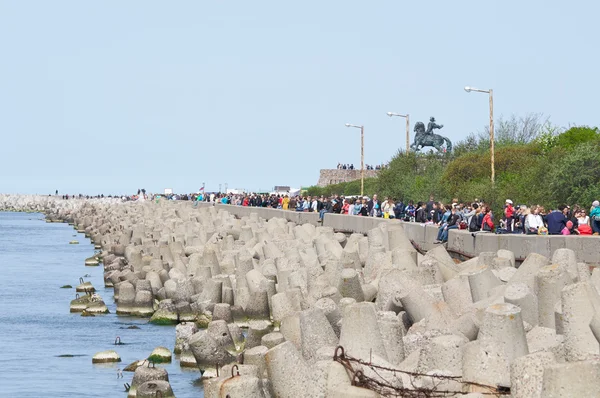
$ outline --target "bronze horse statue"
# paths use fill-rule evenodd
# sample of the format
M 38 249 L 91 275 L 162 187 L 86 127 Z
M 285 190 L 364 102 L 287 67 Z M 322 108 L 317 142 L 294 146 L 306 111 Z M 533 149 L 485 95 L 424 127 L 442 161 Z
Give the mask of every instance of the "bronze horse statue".
M 439 129 L 444 126 L 435 124 L 435 119 L 432 117 L 427 130 L 425 128 L 423 122 L 416 122 L 414 129 L 415 135 L 414 142 L 410 148 L 417 152 L 424 147 L 434 147 L 439 152 L 452 152 L 452 142 L 446 137 L 433 133 L 433 129 Z M 445 143 L 445 151 L 443 146 Z

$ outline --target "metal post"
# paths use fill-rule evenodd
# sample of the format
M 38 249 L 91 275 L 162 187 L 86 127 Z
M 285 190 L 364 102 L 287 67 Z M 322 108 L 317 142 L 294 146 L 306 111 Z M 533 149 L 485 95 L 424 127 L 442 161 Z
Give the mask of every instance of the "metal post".
M 361 177 L 361 196 L 365 195 L 364 194 L 364 126 L 361 126 Z
M 221 193 L 221 190 L 222 184 L 219 184 L 219 193 Z
M 406 155 L 410 154 L 409 153 L 409 151 L 410 143 L 409 145 L 410 137 L 410 129 L 409 114 L 407 114 L 406 117 Z
M 489 91 L 490 119 L 490 140 L 491 162 L 491 180 L 493 185 L 495 182 L 495 157 L 494 136 L 494 132 L 493 109 L 493 91 L 491 88 Z

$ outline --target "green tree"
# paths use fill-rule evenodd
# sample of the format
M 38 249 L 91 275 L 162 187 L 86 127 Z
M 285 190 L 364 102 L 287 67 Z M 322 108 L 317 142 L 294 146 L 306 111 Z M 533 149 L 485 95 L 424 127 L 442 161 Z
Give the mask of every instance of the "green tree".
M 600 199 L 600 140 L 594 140 L 596 141 L 580 144 L 571 151 L 565 152 L 559 152 L 560 158 L 548 164 L 548 168 L 547 175 L 544 181 L 547 185 L 546 191 L 551 200 L 551 205 L 555 206 L 559 204 L 579 204 L 583 206 L 587 206 L 591 205 L 592 201 Z
M 558 136 L 556 144 L 558 146 L 567 149 L 571 149 L 578 145 L 592 141 L 600 140 L 600 132 L 597 127 L 580 126 L 576 126 L 572 127 L 563 133 Z

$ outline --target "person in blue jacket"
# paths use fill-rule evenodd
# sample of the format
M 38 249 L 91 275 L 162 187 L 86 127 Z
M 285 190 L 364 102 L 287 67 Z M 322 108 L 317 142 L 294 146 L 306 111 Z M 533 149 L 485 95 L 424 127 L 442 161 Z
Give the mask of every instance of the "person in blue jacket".
M 562 230 L 566 227 L 566 224 L 568 220 L 566 213 L 568 213 L 568 207 L 565 205 L 560 205 L 557 210 L 553 211 L 549 214 L 548 214 L 546 219 L 548 228 L 548 235 L 560 235 Z

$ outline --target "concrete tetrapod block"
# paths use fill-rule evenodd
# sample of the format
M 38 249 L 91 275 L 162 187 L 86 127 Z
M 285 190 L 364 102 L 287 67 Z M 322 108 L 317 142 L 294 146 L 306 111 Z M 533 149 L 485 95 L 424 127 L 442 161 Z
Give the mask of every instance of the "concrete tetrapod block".
M 287 317 L 283 319 L 280 325 L 279 332 L 284 336 L 286 341 L 290 341 L 295 345 L 298 350 L 301 350 L 301 346 L 302 342 L 301 339 L 300 320 L 299 313 L 296 313 Z
M 532 326 L 538 325 L 538 298 L 531 290 L 527 284 L 523 283 L 515 283 L 510 285 L 505 289 L 504 298 L 505 302 L 515 305 L 521 308 L 521 315 L 524 322 L 526 322 Z M 552 310 L 552 315 L 554 318 L 554 314 Z
M 470 288 L 473 301 L 475 303 L 481 300 L 488 298 L 489 291 L 494 287 L 502 285 L 502 283 L 492 272 L 488 266 L 483 265 L 467 273 Z
M 305 362 L 293 343 L 287 341 L 268 350 L 265 356 L 267 371 L 276 397 L 286 398 L 307 397 L 313 396 L 313 391 L 314 385 L 310 383 L 309 370 Z
M 454 321 L 450 323 L 449 328 L 455 333 L 461 335 L 465 337 L 470 341 L 477 339 L 481 322 L 477 317 L 475 313 L 470 312 L 466 312 Z
M 501 249 L 497 251 L 497 258 L 508 259 L 510 263 L 510 266 L 515 267 L 516 264 L 514 252 L 505 249 Z
M 600 341 L 600 316 L 598 312 L 594 312 L 594 314 L 590 322 L 590 328 L 594 336 L 599 343 Z
M 396 301 L 400 301 L 404 309 L 409 316 L 413 323 L 417 323 L 423 319 L 429 317 L 436 309 L 434 300 L 426 293 L 421 289 L 416 288 L 403 294 L 398 294 L 396 297 Z
M 397 367 L 404 359 L 404 345 L 403 341 L 404 333 L 404 328 L 396 314 L 390 311 L 386 312 L 381 311 L 377 313 L 378 317 L 378 322 L 379 328 L 389 362 Z
M 564 362 L 565 354 L 564 343 L 563 345 L 564 337 L 561 335 L 557 334 L 554 329 L 536 326 L 527 333 L 527 340 L 530 353 L 541 352 L 551 352 L 556 360 L 559 362 Z
M 590 265 L 586 264 L 587 263 L 578 262 L 577 265 L 578 274 L 578 278 L 577 281 L 586 282 L 586 281 L 590 281 L 591 277 Z
M 189 339 L 193 334 L 198 332 L 198 328 L 194 322 L 183 322 L 175 326 L 175 349 L 172 351 L 176 354 L 181 354 Z
M 270 318 L 269 296 L 267 291 L 257 291 L 252 293 L 251 292 L 249 298 L 244 309 L 246 315 L 249 319 L 260 320 L 269 320 Z
M 532 291 L 535 291 L 535 278 L 540 268 L 550 264 L 549 260 L 544 256 L 537 253 L 531 252 L 526 258 L 520 266 L 515 274 L 509 283 L 509 284 L 522 282 L 527 284 Z
M 555 317 L 554 310 L 556 303 L 561 301 L 561 293 L 563 288 L 572 283 L 572 279 L 564 265 L 553 264 L 540 268 L 536 278 L 536 294 L 538 299 L 539 313 L 539 325 L 541 326 L 555 329 Z
M 285 293 L 278 293 L 272 296 L 272 307 L 273 319 L 276 324 L 280 324 L 282 320 L 288 316 L 293 315 L 297 311 L 301 310 L 299 301 L 296 306 L 295 306 L 289 296 Z
M 354 268 L 358 270 L 362 269 L 362 265 L 361 263 L 357 245 L 353 245 L 349 246 L 346 246 L 342 252 L 340 260 L 341 263 L 344 268 Z
M 359 358 L 368 360 L 371 354 L 376 354 L 387 360 L 386 349 L 380 332 L 375 305 L 364 302 L 350 305 L 345 308 L 343 312 L 342 326 L 339 343 L 349 355 Z
M 217 383 L 219 395 L 213 396 L 211 397 L 235 397 L 264 398 L 265 394 L 263 387 L 262 379 L 256 377 L 245 375 L 238 375 L 240 376 L 231 377 L 218 380 Z M 204 396 L 210 398 L 209 393 Z
M 424 347 L 419 358 L 418 369 L 419 373 L 424 373 L 435 370 L 449 371 L 451 376 L 462 376 L 463 356 L 463 346 L 469 342 L 465 337 L 461 337 L 454 335 L 444 335 L 431 338 L 429 344 Z
M 339 338 L 341 330 L 341 322 L 342 317 L 341 313 L 336 304 L 331 298 L 325 297 L 318 300 L 314 305 L 315 308 L 321 309 L 327 318 L 335 334 Z
M 175 398 L 175 396 L 170 385 L 169 381 L 157 380 L 151 380 L 153 381 L 148 381 L 140 385 L 137 389 L 136 398 L 153 398 L 159 396 L 167 398 Z
M 338 290 L 343 297 L 349 297 L 354 299 L 358 302 L 364 301 L 364 294 L 360 282 L 359 275 L 354 268 L 346 268 L 342 270 L 340 280 L 338 286 Z
M 453 311 L 459 314 L 463 313 L 473 302 L 471 294 L 470 287 L 467 275 L 458 275 L 458 276 L 447 281 L 442 285 L 441 289 L 444 300 L 450 307 Z
M 215 320 L 217 321 L 212 321 L 208 324 L 207 333 L 217 342 L 219 346 L 224 348 L 230 352 L 235 351 L 235 345 L 227 324 L 224 320 Z
M 486 344 L 484 349 L 479 339 L 468 343 L 463 346 L 463 381 L 482 384 L 494 387 L 499 386 L 510 387 L 510 362 L 507 360 L 503 345 L 497 342 L 491 342 Z M 467 386 L 469 392 L 483 391 L 474 386 Z
M 578 279 L 577 254 L 573 250 L 565 248 L 560 248 L 555 250 L 552 256 L 552 264 L 558 264 L 564 266 L 564 267 L 571 277 L 574 282 Z
M 266 321 L 250 321 L 249 324 L 248 333 L 246 339 L 245 347 L 246 349 L 255 347 L 261 345 L 261 341 L 262 337 L 272 332 L 273 328 L 270 322 Z
M 300 313 L 301 346 L 304 359 L 310 363 L 317 361 L 316 352 L 322 347 L 338 345 L 338 339 L 323 311 L 317 308 L 306 310 Z
M 434 259 L 438 261 L 438 266 L 443 277 L 444 281 L 448 281 L 456 276 L 460 270 L 458 266 L 454 262 L 451 257 L 446 250 L 444 246 L 438 245 L 434 249 L 427 251 L 425 258 L 429 257 Z
M 497 270 L 501 270 L 505 268 L 514 268 L 514 266 L 510 259 L 506 258 L 499 257 L 495 257 L 492 262 L 491 267 L 492 269 Z
M 589 296 L 596 291 L 586 282 L 580 282 L 565 287 L 562 292 L 562 326 L 564 335 L 565 353 L 567 361 L 577 361 L 592 358 L 599 354 L 599 345 L 592 332 L 589 325 L 594 315 L 594 310 Z
M 545 367 L 544 371 L 541 397 L 546 398 L 588 397 L 597 397 L 600 390 L 600 362 L 596 359 L 576 362 L 555 364 Z
M 216 340 L 205 331 L 201 331 L 191 336 L 188 342 L 190 349 L 196 360 L 199 370 L 204 371 L 216 368 L 216 366 L 225 364 L 235 362 L 236 358 L 232 355 L 224 348 L 220 346 Z
M 232 396 L 245 396 L 262 398 L 264 395 L 262 379 L 258 367 L 254 365 L 244 364 L 230 364 L 219 368 L 220 377 L 215 377 L 205 378 L 203 382 L 204 386 L 204 396 L 207 398 L 216 397 L 220 398 L 227 395 Z
M 481 343 L 484 349 L 489 342 L 499 343 L 503 349 L 506 357 L 509 363 L 520 356 L 527 355 L 529 352 L 520 308 L 514 305 L 508 303 L 491 305 L 485 312 L 484 319 L 479 331 L 478 339 Z
M 417 254 L 416 250 L 411 251 L 403 249 L 395 249 L 391 251 L 392 255 L 392 263 L 393 267 L 399 269 L 403 271 L 410 272 L 418 271 L 417 262 Z
M 413 246 L 406 234 L 402 225 L 397 223 L 388 226 L 387 230 L 388 240 L 388 246 L 390 251 L 398 249 L 407 250 L 415 253 L 413 258 L 416 263 L 416 255 L 417 251 Z
M 414 271 L 410 273 L 417 281 L 424 285 L 440 284 L 444 283 L 444 279 L 442 274 L 440 268 L 439 262 L 435 259 L 426 257 L 419 265 L 419 267 Z
M 497 256 L 497 252 L 492 252 L 486 251 L 484 252 L 480 252 L 478 255 L 478 265 L 481 266 L 485 265 L 491 268 L 493 268 L 493 264 L 494 260 Z
M 257 346 L 247 350 L 244 353 L 244 364 L 253 365 L 257 366 L 259 373 L 260 377 L 262 378 L 266 376 L 266 365 L 265 356 L 269 349 L 265 346 Z
M 393 269 L 383 274 L 379 281 L 378 288 L 378 292 L 376 301 L 377 309 L 385 311 L 395 309 L 393 301 L 395 297 L 399 295 L 401 296 L 416 288 L 422 289 L 421 285 L 407 274 L 405 272 L 395 269 Z
M 369 251 L 367 259 L 363 272 L 365 281 L 368 283 L 377 280 L 381 277 L 381 274 L 393 268 L 391 252 L 387 252 L 383 246 L 374 246 L 369 248 Z
M 554 356 L 551 352 L 537 352 L 517 358 L 511 365 L 511 396 L 514 398 L 544 398 L 542 395 L 544 367 L 557 363 Z
M 231 323 L 233 322 L 233 318 L 230 305 L 226 303 L 219 303 L 214 305 L 212 320 L 214 321 L 219 320 L 223 320 L 227 323 Z
M 364 301 L 371 302 L 372 302 L 376 299 L 378 292 L 378 286 L 377 288 L 378 281 L 372 281 L 374 282 L 364 284 L 361 286 L 363 293 L 364 297 Z
M 149 381 L 154 381 L 159 380 L 168 382 L 169 380 L 167 371 L 165 369 L 157 367 L 139 366 L 141 367 L 136 368 L 130 388 L 128 392 L 128 398 L 132 398 L 136 397 L 137 388 L 143 384 Z
M 277 345 L 282 343 L 285 342 L 285 338 L 282 333 L 278 332 L 273 332 L 263 336 L 261 339 L 261 345 L 267 347 L 267 349 L 273 348 Z

